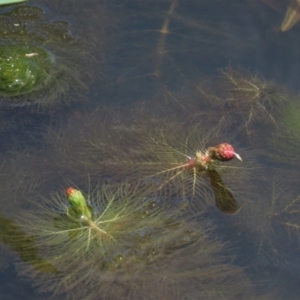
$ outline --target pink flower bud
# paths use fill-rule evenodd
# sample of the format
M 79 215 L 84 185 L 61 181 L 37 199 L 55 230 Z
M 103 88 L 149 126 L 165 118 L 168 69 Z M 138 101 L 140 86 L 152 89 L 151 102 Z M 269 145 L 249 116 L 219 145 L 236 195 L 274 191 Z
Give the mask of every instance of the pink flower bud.
M 240 160 L 242 160 L 240 156 L 235 152 L 233 147 L 229 144 L 227 143 L 223 143 L 213 147 L 209 148 L 209 154 L 211 158 L 216 160 L 223 161 L 228 161 L 234 158 L 235 157 Z
M 66 189 L 66 193 L 68 197 L 75 194 L 73 193 L 78 191 L 77 190 L 71 187 L 70 187 Z

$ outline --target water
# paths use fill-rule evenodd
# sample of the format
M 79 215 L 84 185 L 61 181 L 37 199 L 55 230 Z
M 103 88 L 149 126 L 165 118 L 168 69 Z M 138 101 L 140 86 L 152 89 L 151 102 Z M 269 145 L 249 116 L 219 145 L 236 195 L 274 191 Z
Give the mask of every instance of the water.
M 278 29 L 284 17 L 287 1 L 269 4 L 265 1 L 176 0 L 76 1 L 53 1 L 49 4 L 41 0 L 1 8 L 0 45 L 28 43 L 45 48 L 55 68 L 46 70 L 53 77 L 32 91 L 20 88 L 23 96 L 11 98 L 5 89 L 6 72 L 2 77 L 1 113 L 1 216 L 0 291 L 1 299 L 166 299 L 298 299 L 299 289 L 299 159 L 298 148 L 300 135 L 298 87 L 299 75 L 299 50 L 298 25 L 283 33 Z M 217 161 L 207 167 L 195 165 L 197 158 L 204 157 L 207 149 L 223 143 L 230 143 L 243 160 Z M 92 219 L 70 220 L 71 210 L 65 191 L 70 186 L 82 191 L 92 212 Z M 35 57 L 30 54 L 26 63 Z M 102 229 L 109 234 L 101 235 Z

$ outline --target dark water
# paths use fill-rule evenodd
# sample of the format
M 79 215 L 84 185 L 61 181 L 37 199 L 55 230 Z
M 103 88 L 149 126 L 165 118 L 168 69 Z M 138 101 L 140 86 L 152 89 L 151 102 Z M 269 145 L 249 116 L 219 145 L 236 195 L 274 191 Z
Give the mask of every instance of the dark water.
M 6 78 L 2 71 L 0 111 L 1 201 L 0 228 L 0 299 L 298 299 L 300 274 L 299 241 L 300 218 L 299 179 L 300 108 L 299 101 L 299 24 L 284 33 L 279 28 L 289 1 L 279 1 L 270 5 L 263 1 L 180 0 L 58 1 L 29 1 L 26 5 L 4 6 L 0 11 L 0 54 L 4 57 L 4 45 L 32 44 L 46 50 L 54 67 L 46 70 L 52 77 L 44 77 L 39 89 L 31 91 L 21 88 L 23 94 L 10 97 L 4 89 Z M 192 166 L 199 152 L 224 143 L 230 143 L 243 160 L 236 158 L 205 168 Z M 70 185 L 82 190 L 87 199 L 92 221 L 78 220 L 63 191 Z M 99 228 L 109 233 L 99 233 Z

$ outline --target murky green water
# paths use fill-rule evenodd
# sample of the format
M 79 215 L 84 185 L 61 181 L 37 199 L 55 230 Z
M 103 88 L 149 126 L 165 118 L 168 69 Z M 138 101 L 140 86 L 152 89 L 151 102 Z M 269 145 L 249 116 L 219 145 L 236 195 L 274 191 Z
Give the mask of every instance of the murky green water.
M 0 7 L 0 169 L 1 212 L 0 217 L 0 299 L 142 299 L 299 299 L 299 244 L 300 213 L 299 178 L 300 110 L 298 93 L 299 67 L 299 25 L 281 33 L 280 28 L 288 2 L 283 0 L 269 5 L 267 1 L 177 0 L 50 1 L 40 0 L 18 5 Z

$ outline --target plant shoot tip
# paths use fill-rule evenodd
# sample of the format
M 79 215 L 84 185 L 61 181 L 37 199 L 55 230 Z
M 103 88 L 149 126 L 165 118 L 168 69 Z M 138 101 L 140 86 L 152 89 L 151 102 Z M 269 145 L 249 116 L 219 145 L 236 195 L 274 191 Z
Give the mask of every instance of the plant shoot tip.
M 66 189 L 66 192 L 67 196 L 71 196 L 73 194 L 75 194 L 73 193 L 77 190 L 71 187 L 70 187 Z

